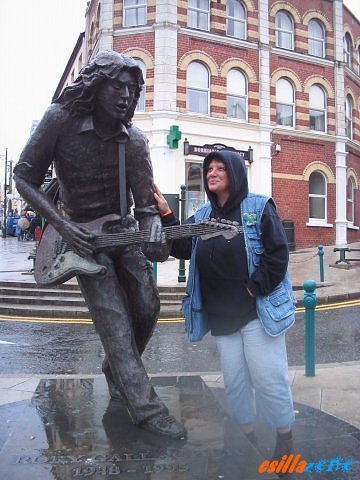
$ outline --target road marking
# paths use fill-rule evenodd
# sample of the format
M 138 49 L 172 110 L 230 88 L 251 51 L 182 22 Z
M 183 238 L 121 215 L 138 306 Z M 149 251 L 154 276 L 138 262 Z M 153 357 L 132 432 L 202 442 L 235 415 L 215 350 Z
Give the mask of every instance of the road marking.
M 12 316 L 0 315 L 0 321 L 18 322 L 25 323 L 47 323 L 70 324 L 92 324 L 91 319 L 87 319 L 59 318 L 37 317 L 16 316 Z M 316 311 L 321 311 L 332 310 L 350 307 L 360 306 L 360 299 L 355 299 L 336 303 L 326 304 L 320 304 L 316 306 Z M 161 319 L 156 322 L 160 324 L 165 323 L 184 323 L 184 317 L 176 317 L 174 318 L 164 318 Z M 305 307 L 296 307 L 296 313 L 301 313 L 305 312 Z
M 4 341 L 0 340 L 0 344 L 3 345 L 16 345 L 16 343 L 12 342 Z

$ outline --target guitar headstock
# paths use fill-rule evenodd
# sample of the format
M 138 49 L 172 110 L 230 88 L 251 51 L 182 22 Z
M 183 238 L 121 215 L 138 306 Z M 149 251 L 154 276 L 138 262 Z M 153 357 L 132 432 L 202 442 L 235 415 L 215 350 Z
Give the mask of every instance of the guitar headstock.
M 222 236 L 228 240 L 234 237 L 239 234 L 239 223 L 235 221 L 232 221 L 224 219 L 218 219 L 212 218 L 209 220 L 204 220 L 196 224 L 199 225 L 203 225 L 210 228 L 205 229 L 208 231 L 203 235 L 202 234 L 198 235 L 204 240 L 214 237 L 218 236 Z

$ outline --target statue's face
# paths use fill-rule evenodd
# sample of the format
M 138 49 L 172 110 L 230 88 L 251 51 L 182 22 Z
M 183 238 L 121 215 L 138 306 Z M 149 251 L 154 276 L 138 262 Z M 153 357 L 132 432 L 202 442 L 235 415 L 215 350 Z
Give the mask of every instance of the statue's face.
M 95 108 L 95 112 L 112 120 L 121 120 L 125 118 L 128 110 L 133 101 L 137 86 L 135 75 L 131 72 L 125 70 L 120 73 L 116 79 L 109 79 L 101 84 L 97 91 Z

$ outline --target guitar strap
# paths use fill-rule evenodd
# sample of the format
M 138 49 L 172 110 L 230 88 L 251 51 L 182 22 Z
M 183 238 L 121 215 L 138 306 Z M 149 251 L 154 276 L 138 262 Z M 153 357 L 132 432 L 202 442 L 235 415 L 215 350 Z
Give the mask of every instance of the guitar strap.
M 128 212 L 127 197 L 126 177 L 125 154 L 126 149 L 125 145 L 125 141 L 123 141 L 118 143 L 118 151 L 119 173 L 119 189 L 120 211 L 121 217 L 124 219 Z

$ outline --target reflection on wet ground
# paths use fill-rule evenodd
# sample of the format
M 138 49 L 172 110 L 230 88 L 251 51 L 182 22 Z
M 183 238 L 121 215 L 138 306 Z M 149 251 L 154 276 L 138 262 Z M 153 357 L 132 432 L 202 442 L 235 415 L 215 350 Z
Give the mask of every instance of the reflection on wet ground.
M 152 379 L 156 389 L 174 415 L 185 424 L 188 431 L 188 441 L 172 440 L 144 431 L 133 425 L 125 408 L 120 402 L 110 401 L 104 379 L 45 379 L 40 382 L 31 402 L 9 405 L 0 408 L 0 419 L 12 418 L 13 426 L 6 429 L 0 429 L 0 448 L 0 471 L 4 479 L 68 480 L 79 478 L 99 479 L 168 480 L 218 480 L 252 480 L 278 478 L 274 474 L 266 473 L 259 474 L 258 469 L 264 459 L 269 459 L 273 445 L 273 432 L 259 422 L 257 426 L 260 442 L 257 450 L 250 444 L 226 415 L 222 407 L 224 399 L 222 389 L 211 391 L 198 376 L 171 376 Z M 345 423 L 303 405 L 296 405 L 298 421 L 295 430 L 298 451 L 304 458 L 327 459 L 342 457 L 355 461 L 359 443 L 357 436 L 359 431 Z M 359 465 L 352 464 L 353 471 L 344 476 L 339 472 L 325 474 L 324 479 L 359 479 Z M 320 477 L 304 473 L 290 478 L 313 479 Z

